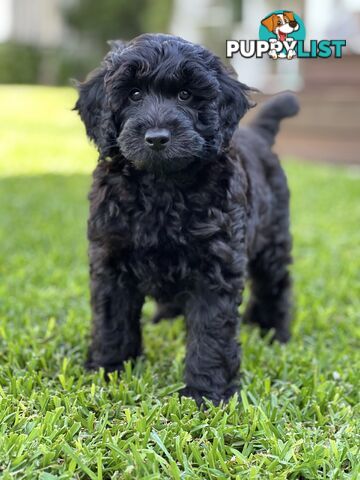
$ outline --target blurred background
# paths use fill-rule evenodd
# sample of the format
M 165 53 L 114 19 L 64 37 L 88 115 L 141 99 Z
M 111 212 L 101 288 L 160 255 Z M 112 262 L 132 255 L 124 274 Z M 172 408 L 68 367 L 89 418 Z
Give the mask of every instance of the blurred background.
M 308 39 L 347 39 L 344 58 L 315 59 L 274 61 L 269 58 L 257 59 L 244 59 L 235 55 L 233 63 L 241 81 L 260 89 L 264 96 L 286 89 L 298 91 L 302 107 L 301 115 L 291 121 L 287 121 L 277 147 L 280 154 L 291 154 L 309 160 L 351 164 L 360 163 L 360 0 L 299 0 L 291 2 L 264 0 L 161 0 L 5 0 L 0 1 L 0 83 L 11 84 L 69 85 L 69 78 L 83 79 L 90 70 L 97 66 L 107 49 L 106 40 L 117 38 L 129 39 L 143 32 L 166 32 L 176 34 L 208 47 L 224 58 L 226 39 L 257 39 L 260 20 L 274 10 L 282 8 L 295 11 L 304 20 Z

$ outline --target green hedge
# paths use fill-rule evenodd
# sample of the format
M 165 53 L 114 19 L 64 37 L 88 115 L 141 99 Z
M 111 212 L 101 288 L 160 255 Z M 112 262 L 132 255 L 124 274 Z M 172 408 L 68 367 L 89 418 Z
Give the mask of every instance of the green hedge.
M 68 85 L 71 78 L 83 79 L 90 70 L 94 68 L 98 63 L 99 59 L 95 58 L 83 57 L 64 49 L 54 48 L 41 49 L 37 47 L 7 42 L 0 45 L 0 84 L 43 84 Z
M 38 49 L 32 46 L 20 45 L 12 43 L 5 43 L 0 45 L 0 83 L 36 83 L 38 79 L 41 60 L 41 55 Z

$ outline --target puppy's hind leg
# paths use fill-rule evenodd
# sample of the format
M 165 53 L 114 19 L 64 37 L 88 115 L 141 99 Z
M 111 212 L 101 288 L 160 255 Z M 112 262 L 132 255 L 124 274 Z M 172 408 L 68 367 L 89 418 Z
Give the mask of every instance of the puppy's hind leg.
M 274 338 L 281 342 L 285 342 L 290 338 L 291 304 L 291 278 L 289 270 L 289 266 L 291 262 L 291 240 L 288 223 L 288 216 L 284 211 L 283 219 L 278 218 L 274 221 L 271 234 L 267 243 L 259 253 L 250 261 L 248 266 L 251 285 L 251 296 L 244 317 L 245 322 L 258 324 L 265 334 L 269 329 L 274 329 Z

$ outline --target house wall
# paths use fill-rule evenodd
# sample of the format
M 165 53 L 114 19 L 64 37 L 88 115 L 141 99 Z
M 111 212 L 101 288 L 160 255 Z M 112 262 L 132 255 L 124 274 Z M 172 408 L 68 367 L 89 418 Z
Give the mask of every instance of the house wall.
M 13 0 L 12 5 L 12 17 L 13 19 L 11 31 L 11 39 L 19 42 L 46 47 L 55 47 L 61 45 L 64 37 L 64 25 L 61 13 L 61 0 Z
M 11 32 L 12 10 L 12 0 L 1 0 L 0 5 L 0 42 L 5 41 L 7 40 Z

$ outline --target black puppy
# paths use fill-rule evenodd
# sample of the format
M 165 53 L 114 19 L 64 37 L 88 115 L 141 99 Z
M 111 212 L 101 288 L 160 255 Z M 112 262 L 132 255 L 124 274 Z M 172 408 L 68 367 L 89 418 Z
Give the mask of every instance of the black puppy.
M 139 356 L 142 350 L 140 317 L 145 294 L 153 296 L 161 306 L 156 319 L 182 314 L 186 317 L 187 343 L 184 395 L 193 397 L 200 404 L 204 396 L 217 403 L 235 392 L 240 360 L 238 341 L 239 310 L 246 277 L 250 277 L 252 290 L 246 318 L 267 330 L 273 328 L 276 340 L 286 341 L 289 337 L 291 239 L 289 232 L 289 194 L 285 176 L 278 159 L 271 149 L 281 119 L 296 114 L 299 105 L 291 93 L 276 97 L 266 104 L 253 124 L 247 128 L 237 128 L 240 119 L 251 105 L 248 95 L 250 89 L 236 80 L 218 58 L 204 48 L 177 37 L 159 34 L 145 34 L 128 43 L 115 42 L 101 65 L 79 88 L 79 98 L 76 105 L 90 138 L 96 143 L 100 154 L 90 195 L 90 216 L 88 225 L 93 331 L 87 364 L 89 368 L 103 367 L 107 372 L 121 369 L 123 361 Z

